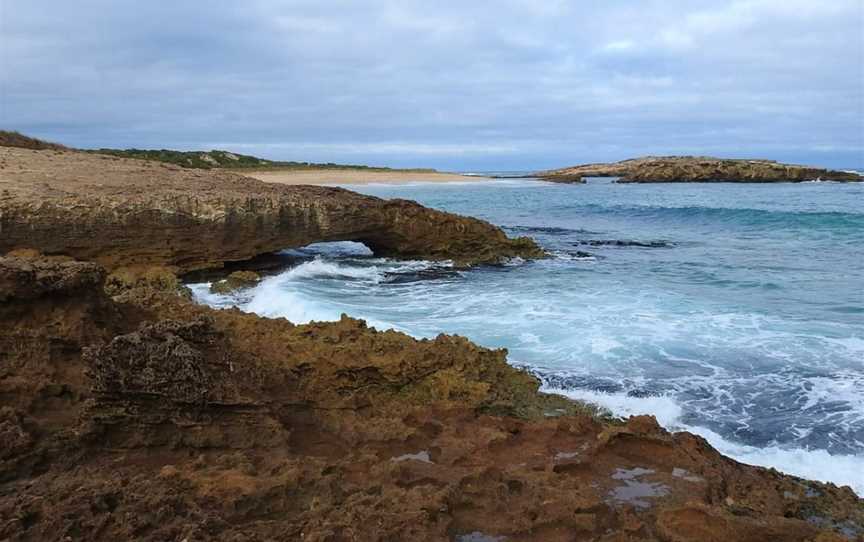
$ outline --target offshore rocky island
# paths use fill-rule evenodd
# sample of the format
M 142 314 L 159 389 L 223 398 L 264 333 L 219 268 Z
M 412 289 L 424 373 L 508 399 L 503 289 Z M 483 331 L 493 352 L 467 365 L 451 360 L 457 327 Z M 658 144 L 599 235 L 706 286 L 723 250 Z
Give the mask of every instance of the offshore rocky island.
M 301 325 L 232 310 L 216 310 L 193 303 L 177 275 L 319 241 L 360 240 L 376 254 L 396 258 L 448 259 L 466 267 L 545 255 L 530 238 L 511 239 L 487 222 L 429 209 L 405 200 L 388 201 L 335 188 L 271 185 L 230 172 L 187 169 L 166 164 L 53 148 L 40 150 L 0 147 L 0 260 L 0 491 L 0 540 L 500 540 L 828 541 L 861 539 L 864 505 L 850 488 L 813 482 L 732 461 L 694 434 L 666 432 L 648 415 L 618 421 L 591 406 L 540 392 L 537 378 L 508 364 L 506 351 L 481 348 L 456 335 L 421 341 L 394 331 L 381 332 L 347 316 L 338 322 Z
M 547 181 L 569 183 L 582 183 L 585 177 L 616 177 L 618 183 L 672 183 L 695 182 L 731 182 L 754 183 L 822 181 L 849 182 L 862 182 L 864 177 L 856 173 L 806 166 L 786 164 L 771 160 L 753 159 L 728 159 L 699 156 L 649 156 L 610 163 L 595 163 L 539 172 L 535 176 Z

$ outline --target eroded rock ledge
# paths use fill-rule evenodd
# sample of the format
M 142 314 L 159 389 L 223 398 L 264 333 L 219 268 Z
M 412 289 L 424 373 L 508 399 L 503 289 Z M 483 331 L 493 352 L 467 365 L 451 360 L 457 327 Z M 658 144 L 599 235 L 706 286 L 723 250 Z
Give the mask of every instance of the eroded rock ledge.
M 453 261 L 460 265 L 497 262 L 512 257 L 533 258 L 544 253 L 528 238 L 510 239 L 498 228 L 480 220 L 429 209 L 411 201 L 378 199 L 339 188 L 269 184 L 228 172 L 189 170 L 165 164 L 69 151 L 34 150 L 0 147 L 0 253 L 23 248 L 37 249 L 46 254 L 63 254 L 99 263 L 109 269 L 139 265 L 164 265 L 182 272 L 222 265 L 226 261 L 241 261 L 263 253 L 325 241 L 349 240 L 363 242 L 379 256 Z
M 443 335 L 433 340 L 416 340 L 395 331 L 379 332 L 354 319 L 307 325 L 199 306 L 178 295 L 162 271 L 112 286 L 113 299 L 103 290 L 104 270 L 95 264 L 43 259 L 31 254 L 25 258 L 0 258 L 0 439 L 0 540 L 308 540 L 485 540 L 838 541 L 861 536 L 864 506 L 849 489 L 805 481 L 769 470 L 742 465 L 720 455 L 698 436 L 663 431 L 650 416 L 616 423 L 563 398 L 541 394 L 536 379 L 506 364 L 506 351 L 479 348 L 463 338 Z
M 587 164 L 566 168 L 541 172 L 538 177 L 549 181 L 569 183 L 579 183 L 586 177 L 619 177 L 617 182 L 624 183 L 678 182 L 798 182 L 815 180 L 853 182 L 862 182 L 864 178 L 854 173 L 796 165 L 785 164 L 768 160 L 724 159 L 708 157 L 682 156 L 656 157 L 651 156 L 610 163 Z

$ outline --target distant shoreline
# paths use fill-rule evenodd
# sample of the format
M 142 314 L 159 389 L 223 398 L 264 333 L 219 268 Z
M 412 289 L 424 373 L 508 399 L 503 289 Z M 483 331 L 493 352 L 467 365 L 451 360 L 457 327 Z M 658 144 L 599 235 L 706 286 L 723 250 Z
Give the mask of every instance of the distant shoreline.
M 353 184 L 361 185 L 372 184 L 444 183 L 458 183 L 491 181 L 491 178 L 482 176 L 417 170 L 373 170 L 340 168 L 336 169 L 308 169 L 298 170 L 294 169 L 276 170 L 269 168 L 265 170 L 237 171 L 242 174 L 269 183 L 292 185 L 330 185 Z

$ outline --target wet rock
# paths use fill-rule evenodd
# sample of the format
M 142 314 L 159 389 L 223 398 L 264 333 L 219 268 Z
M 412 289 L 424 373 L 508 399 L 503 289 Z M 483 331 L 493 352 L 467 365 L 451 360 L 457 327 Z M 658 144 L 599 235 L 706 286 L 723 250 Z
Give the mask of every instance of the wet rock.
M 693 475 L 686 470 L 681 468 L 675 467 L 672 472 L 672 476 L 691 482 L 697 483 L 705 481 L 701 477 Z M 786 493 L 784 493 L 784 497 L 786 497 Z
M 455 540 L 457 542 L 504 542 L 508 539 L 503 536 L 498 536 L 486 534 L 478 531 L 456 535 Z
M 240 289 L 251 288 L 258 284 L 261 280 L 261 276 L 252 271 L 236 271 L 227 276 L 227 278 L 211 283 L 210 292 L 218 294 L 228 294 Z
M 396 462 L 408 461 L 410 460 L 415 461 L 419 461 L 427 463 L 431 463 L 432 461 L 430 455 L 428 451 L 424 450 L 413 454 L 405 454 L 392 458 L 391 461 Z
M 636 468 L 632 469 L 616 469 L 611 479 L 622 481 L 624 485 L 618 485 L 610 491 L 608 497 L 611 502 L 617 504 L 626 504 L 640 509 L 651 508 L 653 498 L 665 496 L 669 494 L 669 487 L 661 483 L 641 480 L 641 477 L 656 473 L 651 469 Z

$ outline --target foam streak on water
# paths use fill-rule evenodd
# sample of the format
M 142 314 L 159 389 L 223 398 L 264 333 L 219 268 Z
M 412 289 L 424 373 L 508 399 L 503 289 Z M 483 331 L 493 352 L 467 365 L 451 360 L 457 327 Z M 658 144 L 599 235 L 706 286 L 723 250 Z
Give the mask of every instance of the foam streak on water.
M 369 324 L 427 338 L 442 332 L 462 334 L 485 346 L 509 348 L 510 358 L 538 373 L 547 386 L 577 398 L 595 401 L 619 414 L 652 413 L 670 429 L 685 429 L 702 435 L 723 452 L 747 463 L 770 466 L 805 477 L 851 485 L 864 495 L 864 193 L 864 186 L 827 183 L 764 185 L 622 185 L 599 183 L 575 186 L 512 180 L 458 185 L 366 186 L 360 190 L 377 196 L 411 198 L 434 207 L 484 218 L 500 225 L 512 235 L 531 235 L 557 257 L 550 259 L 463 271 L 430 262 L 399 262 L 376 258 L 354 243 L 329 244 L 291 252 L 298 259 L 293 267 L 234 297 L 211 295 L 204 284 L 193 286 L 199 299 L 215 306 L 234 305 L 267 316 L 284 316 L 296 322 L 338 319 L 342 312 L 369 320 Z

